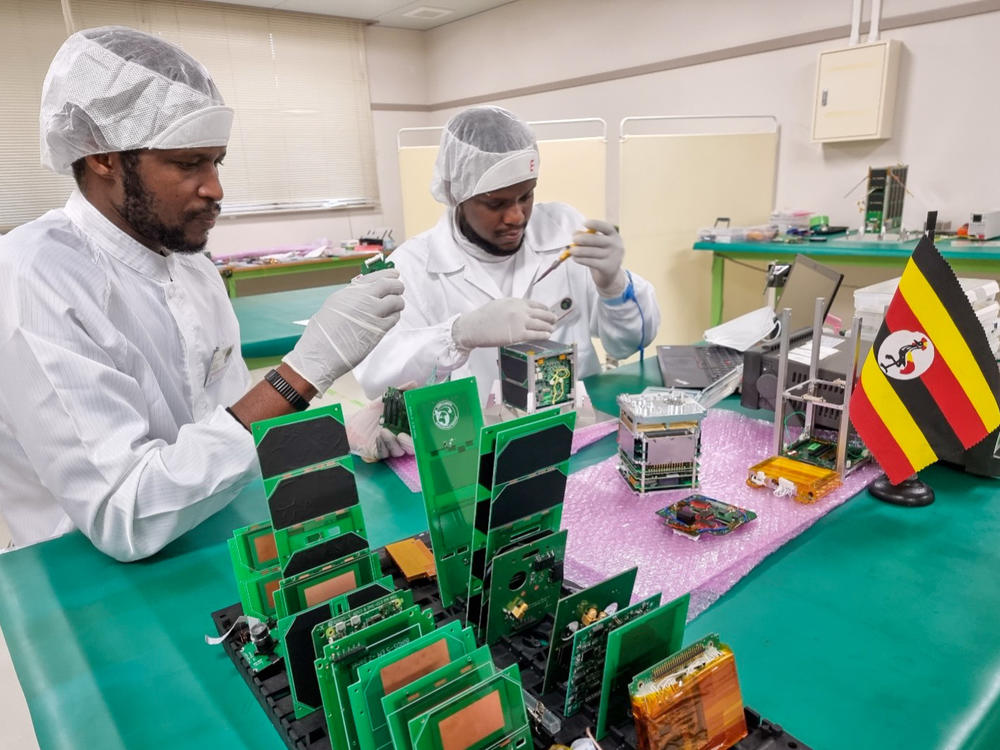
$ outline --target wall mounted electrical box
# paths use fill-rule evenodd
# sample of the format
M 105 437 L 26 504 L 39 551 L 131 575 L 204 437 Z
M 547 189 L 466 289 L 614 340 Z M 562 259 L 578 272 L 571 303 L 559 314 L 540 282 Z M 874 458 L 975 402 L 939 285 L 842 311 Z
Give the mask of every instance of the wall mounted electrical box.
M 889 138 L 892 133 L 893 115 L 902 45 L 898 40 L 883 40 L 820 53 L 818 58 L 816 96 L 814 101 L 812 140 L 816 142 L 830 142 Z

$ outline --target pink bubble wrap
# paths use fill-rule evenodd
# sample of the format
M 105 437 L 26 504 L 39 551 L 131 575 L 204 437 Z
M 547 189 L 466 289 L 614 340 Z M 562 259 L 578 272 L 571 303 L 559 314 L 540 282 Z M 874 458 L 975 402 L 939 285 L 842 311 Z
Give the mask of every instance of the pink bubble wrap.
M 632 566 L 639 565 L 633 601 L 661 592 L 665 603 L 690 591 L 689 620 L 703 611 L 769 554 L 806 529 L 825 514 L 864 488 L 880 469 L 872 464 L 854 471 L 840 487 L 811 505 L 800 504 L 788 497 L 777 497 L 769 490 L 748 487 L 745 482 L 749 467 L 771 455 L 772 423 L 755 420 L 730 410 L 712 409 L 702 423 L 700 488 L 653 492 L 643 495 L 633 492 L 617 470 L 617 455 L 569 476 L 561 525 L 569 530 L 565 578 L 587 587 Z M 725 536 L 703 536 L 696 541 L 676 534 L 654 512 L 695 492 L 754 511 L 758 518 Z
M 575 454 L 580 450 L 609 434 L 616 431 L 618 424 L 617 420 L 606 420 L 574 431 L 571 447 L 571 454 Z M 416 461 L 412 455 L 399 458 L 388 458 L 386 463 L 400 478 L 412 492 L 422 491 Z

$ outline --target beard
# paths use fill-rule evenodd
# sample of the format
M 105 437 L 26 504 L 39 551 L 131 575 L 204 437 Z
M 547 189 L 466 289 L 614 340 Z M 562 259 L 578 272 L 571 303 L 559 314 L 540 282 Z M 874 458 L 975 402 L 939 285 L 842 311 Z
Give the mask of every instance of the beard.
M 498 257 L 508 257 L 517 253 L 523 245 L 524 241 L 523 235 L 517 247 L 510 249 L 504 249 L 490 242 L 481 236 L 469 225 L 461 211 L 458 212 L 458 225 L 461 232 L 468 240 L 489 254 Z
M 184 214 L 179 225 L 168 225 L 159 218 L 154 208 L 154 197 L 147 189 L 138 173 L 138 152 L 122 152 L 124 201 L 120 209 L 121 215 L 137 233 L 169 251 L 184 254 L 193 254 L 202 252 L 207 244 L 207 237 L 199 242 L 191 242 L 186 237 L 185 228 L 189 222 L 209 214 L 214 215 L 218 213 L 220 206 L 216 202 L 209 211 L 195 211 Z

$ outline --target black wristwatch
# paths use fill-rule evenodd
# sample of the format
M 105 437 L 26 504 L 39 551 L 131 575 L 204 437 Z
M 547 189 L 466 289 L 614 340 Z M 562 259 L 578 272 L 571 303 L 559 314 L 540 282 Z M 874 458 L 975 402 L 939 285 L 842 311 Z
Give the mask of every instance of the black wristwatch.
M 281 396 L 287 400 L 289 404 L 298 411 L 303 411 L 308 407 L 309 402 L 273 368 L 263 377 Z

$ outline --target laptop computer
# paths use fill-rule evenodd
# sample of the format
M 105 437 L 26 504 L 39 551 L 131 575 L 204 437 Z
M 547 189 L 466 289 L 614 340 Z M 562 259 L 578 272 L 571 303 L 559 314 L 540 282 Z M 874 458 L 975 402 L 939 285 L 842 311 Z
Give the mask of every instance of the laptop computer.
M 664 386 L 697 390 L 711 389 L 713 397 L 731 394 L 739 382 L 743 364 L 743 353 L 727 347 L 707 344 L 691 345 L 657 346 L 657 355 Z M 779 310 L 788 307 L 792 310 L 789 327 L 791 341 L 811 334 L 816 299 L 823 296 L 825 303 L 824 320 L 844 275 L 807 257 L 797 254 L 777 306 Z

